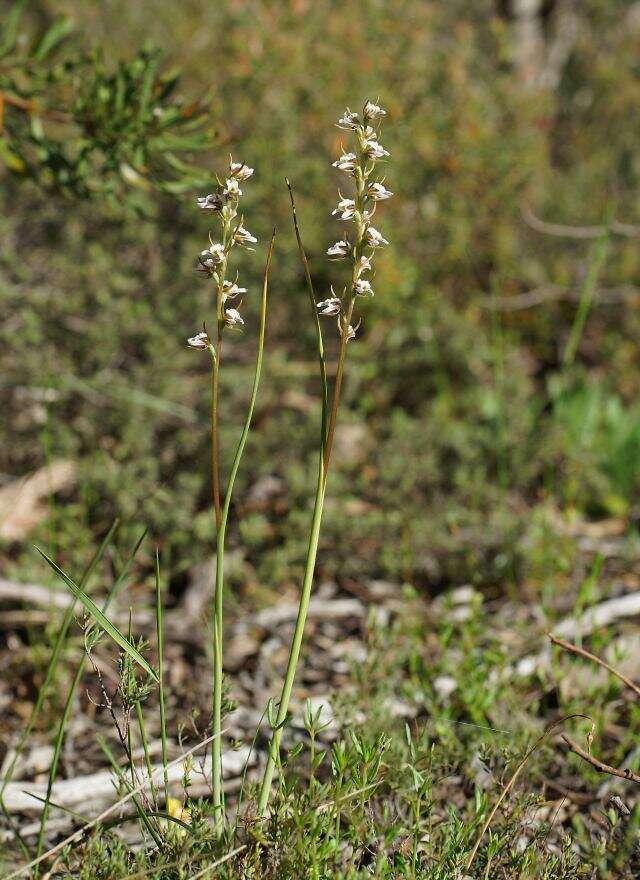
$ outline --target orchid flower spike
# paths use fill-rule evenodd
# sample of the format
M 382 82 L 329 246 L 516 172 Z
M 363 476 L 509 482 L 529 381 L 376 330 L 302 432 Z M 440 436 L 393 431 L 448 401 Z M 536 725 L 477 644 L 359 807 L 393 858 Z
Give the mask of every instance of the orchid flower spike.
M 389 156 L 389 152 L 381 144 L 378 139 L 379 122 L 387 113 L 377 102 L 366 101 L 361 117 L 347 108 L 337 123 L 339 128 L 352 132 L 353 151 L 343 148 L 340 157 L 332 164 L 338 169 L 349 174 L 355 181 L 355 194 L 344 196 L 339 190 L 339 201 L 332 214 L 343 221 L 350 221 L 355 228 L 355 235 L 344 234 L 342 238 L 327 249 L 329 258 L 350 260 L 352 267 L 350 286 L 346 290 L 342 301 L 334 297 L 316 304 L 322 315 L 338 315 L 338 329 L 344 343 L 354 338 L 359 326 L 359 321 L 351 325 L 351 320 L 357 298 L 373 297 L 374 293 L 371 282 L 361 276 L 372 270 L 372 261 L 377 249 L 389 243 L 379 230 L 370 224 L 379 202 L 388 200 L 394 193 L 385 186 L 384 179 L 375 179 L 375 168 L 378 161 Z

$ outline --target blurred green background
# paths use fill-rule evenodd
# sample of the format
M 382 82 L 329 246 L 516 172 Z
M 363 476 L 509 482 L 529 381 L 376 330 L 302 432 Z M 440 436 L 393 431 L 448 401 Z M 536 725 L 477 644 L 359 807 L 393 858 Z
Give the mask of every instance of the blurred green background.
M 119 515 L 123 547 L 148 523 L 176 595 L 185 585 L 194 566 L 214 552 L 209 469 L 208 361 L 184 345 L 211 312 L 211 290 L 193 271 L 209 230 L 194 201 L 232 154 L 257 170 L 245 188 L 245 221 L 260 243 L 239 267 L 248 293 L 246 331 L 229 346 L 223 381 L 223 447 L 228 468 L 250 387 L 261 273 L 270 229 L 278 226 L 266 364 L 253 430 L 240 474 L 230 536 L 230 582 L 236 594 L 263 597 L 297 586 L 304 556 L 314 480 L 319 404 L 312 323 L 291 227 L 285 174 L 296 187 L 302 230 L 320 297 L 341 280 L 341 265 L 328 263 L 324 253 L 341 228 L 330 215 L 342 180 L 331 166 L 344 134 L 333 125 L 344 109 L 376 97 L 389 110 L 382 140 L 391 153 L 386 182 L 396 195 L 380 209 L 380 227 L 391 244 L 378 258 L 375 291 L 350 361 L 319 560 L 319 578 L 407 582 L 430 594 L 466 582 L 493 592 L 542 588 L 571 564 L 553 544 L 555 516 L 620 520 L 625 530 L 637 527 L 640 480 L 638 175 L 640 4 L 623 0 L 531 3 L 396 0 L 256 2 L 78 2 L 26 3 L 11 45 L 0 57 L 0 89 L 4 94 L 0 234 L 0 492 L 8 498 L 20 479 L 63 460 L 76 464 L 74 477 L 44 493 L 44 511 L 29 528 L 5 529 L 0 548 L 3 572 L 17 579 L 45 579 L 33 542 L 53 550 L 64 568 L 73 570 Z M 176 65 L 183 73 L 168 101 L 180 102 L 184 131 L 156 131 L 161 115 L 143 103 L 160 95 Z M 119 114 L 132 87 L 140 111 Z M 16 511 L 0 502 L 0 528 Z M 0 3 L 5 26 L 16 4 Z M 332 323 L 326 324 L 330 354 L 336 350 Z

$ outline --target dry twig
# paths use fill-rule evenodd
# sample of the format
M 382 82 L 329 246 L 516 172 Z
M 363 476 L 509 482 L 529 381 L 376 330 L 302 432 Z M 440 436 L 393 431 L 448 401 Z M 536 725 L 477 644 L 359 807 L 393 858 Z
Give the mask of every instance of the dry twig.
M 627 768 L 617 768 L 606 764 L 593 756 L 587 751 L 580 746 L 566 734 L 562 734 L 561 738 L 569 748 L 573 752 L 600 772 L 640 784 L 640 776 Z
M 548 635 L 551 642 L 566 651 L 577 655 L 595 663 L 608 671 L 620 680 L 638 696 L 640 696 L 640 687 L 625 675 L 605 661 L 585 649 L 557 637 L 550 633 Z

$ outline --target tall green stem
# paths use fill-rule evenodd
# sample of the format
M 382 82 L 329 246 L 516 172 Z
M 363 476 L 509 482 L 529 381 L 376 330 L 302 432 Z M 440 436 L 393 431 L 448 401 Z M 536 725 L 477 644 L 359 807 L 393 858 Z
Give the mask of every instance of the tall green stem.
M 325 447 L 320 447 L 316 493 L 299 607 L 275 724 L 272 734 L 267 761 L 260 792 L 258 806 L 258 815 L 263 816 L 266 810 L 273 777 L 278 761 L 283 728 L 286 721 L 296 671 L 303 639 L 313 583 L 325 495 L 327 477 L 341 393 L 342 381 L 346 356 L 346 327 L 343 335 L 337 371 L 333 402 Z M 352 299 L 348 314 L 350 319 L 353 307 Z
M 310 599 L 321 524 L 325 492 L 325 479 L 323 450 L 321 448 L 319 456 L 318 477 L 312 523 L 299 608 L 284 681 L 280 699 L 279 708 L 269 747 L 269 751 L 258 802 L 258 815 L 263 816 L 266 810 L 273 777 L 278 760 L 283 727 L 286 719 L 304 632 Z
M 605 264 L 610 244 L 610 235 L 608 227 L 606 232 L 602 235 L 593 248 L 593 254 L 581 293 L 578 307 L 562 359 L 562 366 L 565 371 L 572 366 L 581 340 L 588 315 L 591 308 L 600 274 Z
M 289 704 L 302 643 L 312 588 L 323 509 L 326 482 L 325 459 L 326 452 L 328 415 L 328 396 L 323 337 L 316 306 L 316 298 L 308 262 L 301 239 L 292 187 L 286 179 L 290 195 L 294 227 L 301 260 L 303 264 L 316 330 L 319 361 L 322 386 L 322 405 L 321 438 L 318 462 L 318 474 L 312 522 L 299 608 L 275 725 L 272 734 L 258 802 L 258 813 L 261 817 L 265 814 L 274 773 L 277 765 L 283 726 L 286 720 Z
M 211 437 L 212 493 L 215 513 L 216 531 L 220 528 L 221 509 L 220 500 L 219 440 L 219 377 L 222 340 L 220 329 L 218 326 L 216 350 L 212 365 L 211 410 Z
M 266 326 L 269 273 L 276 235 L 274 230 L 268 252 L 264 275 L 260 320 L 259 338 L 252 392 L 242 433 L 235 453 L 221 515 L 217 538 L 214 625 L 214 705 L 213 732 L 215 736 L 212 746 L 213 801 L 216 812 L 215 825 L 219 834 L 224 826 L 224 810 L 222 784 L 221 726 L 223 673 L 222 658 L 222 604 L 224 580 L 224 555 L 226 531 L 234 484 L 249 433 L 257 396 L 262 366 Z
M 316 298 L 307 258 L 301 240 L 292 188 L 287 180 L 291 201 L 294 225 L 299 251 L 305 272 L 312 310 L 315 320 L 322 387 L 322 419 L 317 484 L 311 528 L 299 607 L 275 724 L 271 737 L 268 756 L 260 791 L 258 805 L 258 815 L 264 816 L 268 802 L 273 777 L 278 761 L 283 728 L 286 720 L 304 633 L 312 589 L 328 474 L 341 396 L 343 377 L 349 338 L 348 333 L 355 302 L 355 294 L 351 293 L 341 337 L 341 342 L 330 415 L 328 415 L 328 396 L 324 346 L 316 302 Z M 353 292 L 357 277 L 357 268 L 362 249 L 365 226 L 363 219 L 364 203 L 364 181 L 361 176 L 357 181 L 356 206 L 359 216 L 357 239 L 354 250 L 351 288 Z
M 352 297 L 349 304 L 346 321 L 346 325 L 342 335 L 334 388 L 334 393 L 328 426 L 327 435 L 324 452 L 324 481 L 326 482 L 335 433 L 337 418 L 341 396 L 342 384 L 346 359 L 348 339 L 347 330 L 352 318 L 355 299 Z

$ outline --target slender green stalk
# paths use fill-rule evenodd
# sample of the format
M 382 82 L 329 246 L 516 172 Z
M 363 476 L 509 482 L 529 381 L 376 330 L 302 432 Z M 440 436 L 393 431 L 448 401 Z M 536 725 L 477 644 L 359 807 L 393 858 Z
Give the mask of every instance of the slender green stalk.
M 316 297 L 298 225 L 292 188 L 287 180 L 290 194 L 295 231 L 301 257 L 304 266 L 316 328 L 322 387 L 322 403 L 321 436 L 316 493 L 299 607 L 276 719 L 269 746 L 269 752 L 261 786 L 258 804 L 258 815 L 263 816 L 266 810 L 274 774 L 278 761 L 283 728 L 286 720 L 304 633 L 313 583 L 323 510 L 327 478 L 334 438 L 341 393 L 348 339 L 347 329 L 352 318 L 355 296 L 350 297 L 345 328 L 341 335 L 341 342 L 331 410 L 329 415 L 326 369 L 323 338 L 316 303 Z
M 319 457 L 318 476 L 315 501 L 299 608 L 277 715 L 269 746 L 269 751 L 258 802 L 258 816 L 264 816 L 266 809 L 274 773 L 278 762 L 283 727 L 286 721 L 296 670 L 301 648 L 312 588 L 325 494 L 325 476 L 322 448 Z
M 217 541 L 214 621 L 214 705 L 212 758 L 213 799 L 216 812 L 215 827 L 219 833 L 224 825 L 224 810 L 222 786 L 221 718 L 222 710 L 222 605 L 224 581 L 224 555 L 226 531 L 234 484 L 249 433 L 257 396 L 263 359 L 267 312 L 269 272 L 276 236 L 275 229 L 269 247 L 264 274 L 258 346 L 253 386 L 244 426 L 236 451 L 232 465 L 222 511 Z
M 324 479 L 326 483 L 333 444 L 341 395 L 344 370 L 346 359 L 348 338 L 346 332 L 342 333 L 339 355 L 334 388 L 334 392 L 325 445 L 324 450 Z M 352 297 L 349 304 L 346 321 L 348 327 L 352 317 L 355 299 Z
M 131 706 L 126 711 L 126 724 L 127 750 L 130 764 L 131 784 L 134 788 L 136 784 L 136 770 L 133 755 L 133 745 L 131 719 Z M 129 642 L 132 642 L 133 638 L 132 627 L 132 607 L 129 608 L 128 637 Z
M 286 722 L 295 675 L 301 649 L 313 582 L 327 481 L 341 397 L 348 342 L 357 332 L 351 325 L 357 295 L 373 295 L 370 283 L 361 279 L 362 272 L 371 270 L 370 259 L 376 247 L 387 242 L 370 224 L 378 199 L 391 196 L 381 181 L 371 181 L 376 159 L 390 154 L 377 143 L 377 132 L 367 123 L 385 115 L 385 110 L 368 101 L 363 108 L 364 123 L 347 109 L 338 126 L 356 132 L 359 156 L 346 152 L 334 165 L 352 173 L 356 188 L 355 199 L 341 199 L 336 213 L 342 213 L 345 220 L 352 219 L 356 225 L 355 243 L 351 244 L 347 235 L 326 252 L 339 258 L 352 257 L 352 271 L 349 292 L 345 289 L 346 303 L 334 295 L 323 302 L 316 303 L 315 293 L 297 221 L 293 192 L 288 180 L 295 232 L 307 282 L 316 330 L 322 385 L 322 413 L 317 485 L 308 547 L 297 618 L 275 722 L 272 731 L 268 755 L 258 800 L 258 815 L 265 816 L 273 777 L 278 761 L 283 728 Z M 319 317 L 319 308 L 324 315 L 337 316 L 341 342 L 331 408 L 329 413 L 324 349 Z M 366 255 L 366 248 L 371 248 L 371 255 Z
M 164 691 L 164 677 L 163 673 L 164 665 L 163 660 L 164 646 L 163 606 L 161 593 L 159 555 L 156 548 L 155 576 L 157 644 L 158 656 L 159 700 L 159 704 L 162 750 L 163 774 L 165 797 L 165 803 L 168 803 L 169 793 L 169 788 L 167 768 L 168 759 L 167 754 L 167 730 Z
M 221 728 L 223 676 L 222 646 L 223 608 L 223 555 L 220 550 L 222 532 L 222 545 L 224 541 L 224 532 L 220 496 L 219 417 L 219 379 L 223 340 L 222 331 L 224 324 L 224 284 L 226 273 L 227 259 L 225 255 L 218 272 L 218 282 L 216 300 L 216 343 L 212 366 L 212 396 L 211 415 L 212 455 L 212 484 L 216 526 L 216 567 L 214 593 L 213 648 L 213 695 L 212 722 L 214 734 L 219 734 Z M 224 826 L 222 784 L 221 749 L 220 736 L 216 736 L 212 746 L 212 781 L 216 831 L 220 832 Z M 226 254 L 229 242 L 230 221 L 226 219 L 223 223 L 223 247 Z
M 44 843 L 46 828 L 53 785 L 56 779 L 59 761 L 75 695 L 83 674 L 88 657 L 85 652 L 80 660 L 66 699 L 56 737 L 51 765 L 49 772 L 45 802 L 41 818 L 37 847 L 36 857 L 40 856 Z M 145 529 L 136 544 L 103 604 L 102 610 L 105 614 L 110 605 L 117 595 L 120 588 L 127 576 L 140 546 L 146 535 L 148 529 Z
M 328 399 L 323 337 L 317 311 L 315 294 L 307 260 L 299 230 L 292 187 L 287 179 L 291 201 L 294 226 L 300 254 L 305 271 L 315 323 L 322 385 L 322 404 L 321 437 L 318 465 L 318 474 L 312 522 L 299 608 L 275 725 L 272 733 L 267 761 L 262 781 L 258 804 L 258 815 L 263 816 L 266 810 L 273 777 L 278 760 L 283 726 L 286 720 L 297 665 L 301 648 L 313 581 L 321 524 L 326 483 L 325 462 L 327 432 Z
M 67 637 L 69 629 L 73 620 L 76 601 L 75 597 L 70 603 L 63 617 L 53 649 L 46 673 L 44 681 L 38 691 L 37 698 L 26 726 L 16 746 L 13 757 L 0 784 L 0 809 L 13 827 L 3 796 L 6 787 L 13 777 L 17 763 L 23 752 L 28 739 L 40 714 L 55 674 Z M 118 526 L 117 519 L 112 525 L 100 546 L 82 575 L 80 585 L 84 588 L 101 560 L 108 545 L 111 541 Z M 21 841 L 19 834 L 17 839 Z

